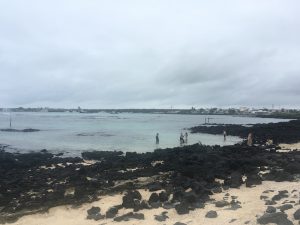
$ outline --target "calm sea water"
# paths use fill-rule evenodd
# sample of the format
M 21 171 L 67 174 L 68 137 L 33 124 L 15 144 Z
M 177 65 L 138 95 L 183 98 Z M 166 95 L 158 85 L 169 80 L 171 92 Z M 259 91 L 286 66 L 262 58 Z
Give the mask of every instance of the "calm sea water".
M 0 132 L 0 143 L 10 145 L 11 150 L 17 150 L 21 152 L 28 151 L 38 151 L 42 149 L 46 149 L 53 152 L 67 152 L 71 155 L 78 155 L 80 152 L 90 150 L 111 150 L 134 151 L 141 152 L 152 151 L 157 148 L 163 148 L 179 146 L 179 137 L 181 132 L 187 132 L 183 129 L 204 123 L 205 115 L 187 115 L 141 114 L 126 113 L 114 114 L 103 113 L 91 114 L 69 113 L 48 113 L 12 113 L 12 128 L 18 129 L 31 128 L 40 129 L 40 132 L 25 133 L 21 132 Z M 238 137 L 228 136 L 226 143 L 221 135 L 195 134 L 189 134 L 188 139 L 188 144 L 200 143 L 211 145 L 226 145 L 233 144 L 241 140 Z M 211 123 L 240 124 L 247 124 L 277 122 L 286 120 L 246 117 L 222 116 L 211 116 Z M 0 116 L 0 127 L 5 128 L 9 127 L 9 114 L 3 112 Z M 155 136 L 158 131 L 160 138 L 160 145 L 155 145 Z

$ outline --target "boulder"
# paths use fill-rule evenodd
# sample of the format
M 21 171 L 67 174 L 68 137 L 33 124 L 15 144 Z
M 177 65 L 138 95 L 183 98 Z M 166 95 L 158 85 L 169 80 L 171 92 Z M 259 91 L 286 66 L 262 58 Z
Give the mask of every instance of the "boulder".
M 155 202 L 159 202 L 160 200 L 159 195 L 156 193 L 152 193 L 148 201 L 151 206 L 151 203 Z
M 118 208 L 116 207 L 112 207 L 108 209 L 106 213 L 106 218 L 113 218 L 117 215 L 118 211 Z
M 101 209 L 99 208 L 101 207 L 93 207 L 95 206 L 91 207 L 91 208 L 87 210 L 88 215 L 92 215 L 99 214 Z
M 218 216 L 216 211 L 210 210 L 212 211 L 207 212 L 205 216 L 207 218 L 216 218 Z
M 300 209 L 298 209 L 298 211 L 297 209 L 293 215 L 295 220 L 300 220 Z
M 186 202 L 182 202 L 180 203 L 176 205 L 175 204 L 175 208 L 176 212 L 180 215 L 187 214 L 189 213 L 189 207 L 187 203 Z
M 274 213 L 267 213 L 262 216 L 256 220 L 260 224 L 266 224 L 273 223 L 279 225 L 293 225 L 293 223 L 289 220 L 288 219 L 286 214 L 281 212 L 278 212 Z
M 123 197 L 123 199 L 122 206 L 126 208 L 134 208 L 136 205 L 136 201 L 134 200 L 141 200 L 142 196 L 141 195 L 138 191 L 130 191 L 126 193 Z
M 247 176 L 246 183 L 246 187 L 251 187 L 255 185 L 260 185 L 262 182 L 262 178 L 257 174 L 251 174 Z
M 168 201 L 169 197 L 169 195 L 164 191 L 163 191 L 159 193 L 159 198 L 160 202 L 164 202 Z

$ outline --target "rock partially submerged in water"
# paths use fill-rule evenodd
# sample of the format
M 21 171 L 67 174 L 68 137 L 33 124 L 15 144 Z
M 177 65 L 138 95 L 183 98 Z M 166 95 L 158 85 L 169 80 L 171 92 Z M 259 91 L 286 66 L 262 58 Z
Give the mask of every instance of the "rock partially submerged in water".
M 0 131 L 5 132 L 37 132 L 41 130 L 37 129 L 30 128 L 22 129 L 16 129 L 9 128 L 5 129 L 0 129 Z
M 275 144 L 282 143 L 297 143 L 300 139 L 300 132 L 299 134 L 300 126 L 300 120 L 291 120 L 293 121 L 275 123 L 261 124 L 255 124 L 251 126 L 239 125 L 234 124 L 222 125 L 198 126 L 190 128 L 192 133 L 201 133 L 218 134 L 222 135 L 225 129 L 228 135 L 238 136 L 242 138 L 246 138 L 250 132 L 254 134 L 254 139 L 256 143 L 264 144 L 271 139 Z

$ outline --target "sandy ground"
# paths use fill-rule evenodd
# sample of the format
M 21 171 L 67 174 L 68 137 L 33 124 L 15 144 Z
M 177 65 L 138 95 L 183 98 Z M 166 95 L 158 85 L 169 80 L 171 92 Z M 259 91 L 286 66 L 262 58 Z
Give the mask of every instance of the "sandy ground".
M 225 224 L 240 225 L 248 221 L 250 225 L 256 224 L 256 217 L 262 215 L 268 206 L 264 206 L 264 201 L 260 199 L 261 194 L 270 197 L 271 197 L 281 190 L 288 190 L 290 195 L 289 199 L 297 202 L 296 206 L 292 209 L 285 211 L 289 215 L 289 219 L 293 221 L 292 215 L 296 209 L 300 208 L 299 204 L 299 192 L 300 182 L 263 182 L 263 184 L 252 188 L 247 188 L 243 186 L 239 189 L 231 189 L 222 193 L 213 195 L 212 198 L 216 200 L 222 200 L 226 193 L 230 194 L 228 200 L 230 201 L 232 196 L 237 196 L 237 200 L 241 202 L 242 208 L 235 210 L 230 210 L 225 208 L 216 208 L 212 202 L 207 203 L 204 209 L 198 209 L 187 215 L 178 215 L 174 209 L 168 211 L 169 218 L 164 222 L 159 222 L 154 219 L 154 215 L 158 215 L 162 212 L 167 210 L 162 208 L 149 210 L 145 210 L 139 211 L 145 214 L 145 220 L 133 220 L 126 222 L 116 222 L 111 219 L 106 219 L 98 221 L 86 220 L 87 213 L 86 211 L 93 206 L 99 206 L 101 209 L 101 213 L 104 214 L 109 207 L 120 204 L 122 201 L 122 195 L 118 194 L 111 196 L 103 196 L 100 200 L 90 204 L 83 205 L 79 208 L 73 208 L 70 206 L 61 206 L 50 209 L 48 213 L 42 214 L 37 214 L 23 217 L 12 225 L 102 225 L 100 224 L 148 225 L 161 224 L 172 225 L 176 222 L 182 222 L 191 225 L 200 225 L 198 224 L 215 225 Z M 205 218 L 205 214 L 210 210 L 216 210 L 218 214 L 218 217 L 214 219 Z M 141 189 L 140 191 L 144 199 L 148 199 L 151 193 Z M 131 210 L 124 210 L 120 210 L 118 215 L 122 215 Z M 266 194 L 261 193 L 266 190 L 274 190 L 274 192 Z M 288 198 L 284 198 L 277 206 L 281 205 L 282 202 Z M 232 222 L 233 218 L 236 220 Z M 293 223 L 298 224 L 298 222 Z
M 300 141 L 299 143 L 291 144 L 282 144 L 278 145 L 283 149 L 281 150 L 300 150 Z

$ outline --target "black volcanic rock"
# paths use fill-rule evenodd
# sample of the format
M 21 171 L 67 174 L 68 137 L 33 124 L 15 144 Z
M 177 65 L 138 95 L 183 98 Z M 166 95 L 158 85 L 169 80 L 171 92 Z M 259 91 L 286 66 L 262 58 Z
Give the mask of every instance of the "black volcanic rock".
M 93 207 L 88 210 L 87 211 L 88 215 L 99 214 L 100 212 L 100 208 L 98 207 Z
M 217 216 L 218 216 L 216 211 L 210 210 L 212 211 L 207 212 L 205 216 L 207 218 L 217 218 Z
M 297 209 L 293 215 L 295 220 L 300 220 L 300 209 L 298 209 L 298 211 Z
M 20 154 L 6 152 L 0 149 L 0 223 L 15 220 L 31 211 L 42 212 L 46 211 L 51 207 L 68 204 L 75 205 L 96 201 L 99 197 L 99 193 L 106 194 L 121 192 L 129 192 L 124 195 L 123 205 L 137 211 L 141 209 L 162 207 L 167 208 L 173 208 L 177 205 L 177 211 L 185 213 L 198 207 L 202 207 L 214 192 L 219 192 L 221 188 L 225 190 L 231 187 L 238 188 L 243 184 L 242 178 L 245 174 L 248 179 L 247 184 L 252 185 L 258 185 L 260 181 L 257 176 L 260 171 L 270 170 L 270 173 L 262 174 L 261 180 L 286 181 L 293 181 L 299 174 L 300 152 L 295 151 L 287 152 L 281 152 L 271 151 L 269 146 L 260 145 L 250 147 L 243 144 L 239 144 L 228 146 L 208 146 L 197 144 L 193 145 L 167 149 L 158 149 L 153 152 L 146 153 L 100 152 L 83 153 L 84 158 L 99 160 L 91 165 L 85 165 L 82 158 L 59 157 L 46 151 L 41 152 Z M 150 206 L 146 201 L 141 199 L 140 193 L 133 190 L 148 188 L 148 184 L 139 181 L 140 176 L 153 178 L 164 190 L 152 197 Z M 278 201 L 284 201 L 288 193 L 282 192 L 273 199 L 265 199 L 266 204 L 274 204 Z M 230 203 L 230 209 L 235 210 L 242 206 L 236 201 Z M 216 184 L 216 179 L 224 179 L 224 185 Z M 154 161 L 163 161 L 163 163 L 152 166 Z M 295 121 L 288 124 L 292 126 L 298 126 L 292 123 L 299 123 Z M 251 173 L 256 176 L 251 178 Z M 169 200 L 170 195 L 174 197 Z
M 138 191 L 128 191 L 123 197 L 123 199 L 122 206 L 126 208 L 135 208 L 138 203 L 134 200 L 141 200 L 142 196 L 141 195 Z
M 262 216 L 256 220 L 260 224 L 266 224 L 273 223 L 279 225 L 293 225 L 293 223 L 288 219 L 286 214 L 281 212 L 276 212 L 278 213 L 267 213 Z
M 118 217 L 115 217 L 114 220 L 115 221 L 117 222 L 128 221 L 132 219 L 140 220 L 144 220 L 145 219 L 144 214 L 140 213 L 136 213 L 130 212 L 128 213 Z
M 189 213 L 189 205 L 187 203 L 183 202 L 180 203 L 176 205 L 175 204 L 175 208 L 176 212 L 180 215 L 187 214 Z
M 237 125 L 231 124 L 233 125 L 222 125 L 202 126 L 198 126 L 190 128 L 192 133 L 199 133 L 218 134 L 222 135 L 224 130 L 229 134 L 234 136 L 238 136 L 242 138 L 246 138 L 251 131 L 254 135 L 254 139 L 255 143 L 265 144 L 267 140 L 272 139 L 274 144 L 283 143 L 297 143 L 300 139 L 300 132 L 299 134 L 300 126 L 300 120 L 292 120 L 287 122 L 272 123 L 266 124 L 255 124 L 251 126 Z
M 119 207 L 112 207 L 108 209 L 106 213 L 106 218 L 114 218 L 117 214 L 119 209 L 117 208 Z
M 169 195 L 164 191 L 163 191 L 159 193 L 159 198 L 160 202 L 164 202 L 168 201 L 169 197 Z
M 5 129 L 0 129 L 0 131 L 7 132 L 37 132 L 41 130 L 37 129 L 30 128 L 22 129 L 16 129 L 9 128 Z
M 149 198 L 148 202 L 150 203 L 148 204 L 151 204 L 155 202 L 159 202 L 160 200 L 159 195 L 156 193 L 152 193 Z
M 257 174 L 248 174 L 247 176 L 246 183 L 246 187 L 250 187 L 254 185 L 260 185 L 262 182 L 262 178 Z

